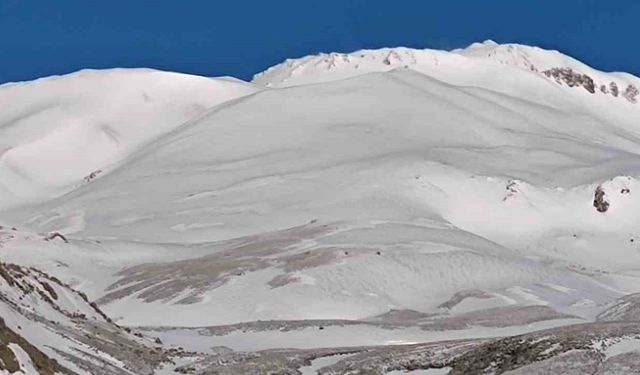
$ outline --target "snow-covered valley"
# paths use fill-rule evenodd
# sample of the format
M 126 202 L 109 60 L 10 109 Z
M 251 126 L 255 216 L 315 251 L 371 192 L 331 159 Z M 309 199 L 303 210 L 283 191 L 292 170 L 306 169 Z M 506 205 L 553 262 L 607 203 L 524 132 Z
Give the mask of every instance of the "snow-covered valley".
M 640 371 L 640 351 L 607 349 L 608 344 L 635 342 L 640 326 L 636 312 L 640 287 L 640 107 L 636 99 L 640 79 L 624 73 L 602 73 L 560 53 L 521 45 L 499 45 L 489 41 L 452 51 L 393 48 L 290 59 L 255 76 L 251 83 L 229 78 L 207 78 L 148 70 L 86 71 L 0 87 L 0 260 L 13 273 L 1 280 L 0 307 L 6 328 L 57 363 L 50 372 L 103 373 L 297 373 L 347 374 L 421 370 L 455 374 L 496 373 L 546 373 L 578 363 L 591 371 Z M 54 300 L 39 280 L 57 280 Z M 20 363 L 29 362 L 20 350 L 2 341 Z M 16 278 L 45 289 L 17 286 Z M 88 339 L 99 327 L 104 340 Z

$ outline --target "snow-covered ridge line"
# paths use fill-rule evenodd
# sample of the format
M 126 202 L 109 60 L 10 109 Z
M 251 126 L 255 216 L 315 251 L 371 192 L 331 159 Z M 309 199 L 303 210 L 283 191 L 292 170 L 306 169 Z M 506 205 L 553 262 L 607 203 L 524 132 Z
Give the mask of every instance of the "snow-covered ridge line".
M 101 177 L 126 157 L 144 145 L 163 135 L 220 103 L 258 91 L 248 83 L 226 77 L 217 79 L 148 69 L 111 69 L 107 70 L 85 70 L 62 76 L 47 77 L 30 82 L 12 83 L 0 86 L 0 107 L 4 108 L 0 120 L 0 206 L 43 200 L 64 194 L 97 177 Z
M 178 76 L 188 76 L 200 78 L 208 78 L 192 74 L 168 71 L 152 68 L 138 67 L 140 68 L 123 68 L 116 67 L 112 68 L 100 69 L 89 68 L 85 68 L 67 73 L 57 74 L 37 78 L 32 80 L 16 81 L 5 82 L 0 84 L 0 90 L 17 86 L 27 85 L 49 81 L 62 80 L 70 78 L 68 77 L 81 76 L 90 77 L 97 74 L 127 74 L 138 73 L 143 74 L 147 73 L 172 74 Z M 232 77 L 215 77 L 209 79 L 236 79 Z
M 282 87 L 340 79 L 375 71 L 386 71 L 396 69 L 413 69 L 431 75 L 439 75 L 441 70 L 455 71 L 469 69 L 473 65 L 503 65 L 543 76 L 569 87 L 582 87 L 592 94 L 601 94 L 624 98 L 631 103 L 637 103 L 639 79 L 628 74 L 600 72 L 574 59 L 559 52 L 518 44 L 497 44 L 491 40 L 480 43 L 475 43 L 466 48 L 449 51 L 429 49 L 416 49 L 403 47 L 359 50 L 351 53 L 322 53 L 295 59 L 289 59 L 254 76 L 252 82 L 269 87 Z

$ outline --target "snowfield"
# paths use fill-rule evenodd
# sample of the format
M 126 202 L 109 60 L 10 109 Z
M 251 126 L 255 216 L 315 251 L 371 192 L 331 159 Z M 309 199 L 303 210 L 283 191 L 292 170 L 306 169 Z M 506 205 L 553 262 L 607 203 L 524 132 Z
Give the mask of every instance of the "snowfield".
M 636 300 L 640 287 L 640 106 L 637 102 L 639 79 L 628 74 L 600 72 L 556 51 L 487 42 L 452 51 L 389 48 L 294 58 L 254 76 L 252 84 L 229 78 L 207 78 L 142 69 L 93 71 L 0 86 L 0 255 L 2 262 L 56 279 L 70 298 L 51 301 L 67 329 L 52 329 L 39 299 L 23 301 L 38 314 L 27 314 L 15 304 L 25 291 L 5 279 L 0 304 L 7 327 L 68 370 L 90 373 L 103 362 L 115 373 L 303 373 L 346 374 L 355 369 L 377 373 L 544 373 L 580 363 L 590 370 L 638 369 Z M 109 345 L 81 342 L 99 353 L 91 357 L 68 339 L 95 330 L 96 321 L 112 338 L 146 353 L 136 361 Z M 5 343 L 25 367 L 31 350 L 15 343 Z M 520 358 L 512 362 L 501 354 L 515 347 Z
M 250 84 L 226 78 L 215 79 L 142 69 L 114 69 L 101 71 L 86 70 L 65 76 L 44 78 L 32 82 L 4 84 L 0 88 L 0 105 L 3 109 L 0 121 L 0 192 L 0 207 L 54 198 L 76 188 L 101 174 L 105 173 L 146 144 L 206 112 L 210 108 L 220 103 L 256 91 Z

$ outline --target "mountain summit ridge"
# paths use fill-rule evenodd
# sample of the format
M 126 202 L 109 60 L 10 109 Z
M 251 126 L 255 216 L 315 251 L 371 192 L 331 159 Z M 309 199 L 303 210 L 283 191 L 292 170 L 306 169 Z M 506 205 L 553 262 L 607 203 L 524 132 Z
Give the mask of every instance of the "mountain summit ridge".
M 432 49 L 419 49 L 403 47 L 358 50 L 350 53 L 322 53 L 294 59 L 288 59 L 254 76 L 251 82 L 268 87 L 284 87 L 337 80 L 377 71 L 386 71 L 396 69 L 412 69 L 435 77 L 448 76 L 462 70 L 479 69 L 481 74 L 491 74 L 491 65 L 501 65 L 537 74 L 561 85 L 572 87 L 582 87 L 590 93 L 623 98 L 632 103 L 636 103 L 640 84 L 640 79 L 626 73 L 608 73 L 597 70 L 573 58 L 555 50 L 548 50 L 533 46 L 512 43 L 500 44 L 488 40 L 481 43 L 473 43 L 467 47 L 448 51 Z

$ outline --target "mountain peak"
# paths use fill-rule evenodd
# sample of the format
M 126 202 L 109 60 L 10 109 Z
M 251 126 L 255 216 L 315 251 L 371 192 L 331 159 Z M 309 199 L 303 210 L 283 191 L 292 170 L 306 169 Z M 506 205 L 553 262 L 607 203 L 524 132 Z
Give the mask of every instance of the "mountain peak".
M 496 42 L 490 39 L 488 39 L 482 42 L 475 42 L 466 47 L 467 49 L 472 48 L 494 47 L 496 47 L 500 45 Z
M 480 43 L 474 43 L 465 48 L 448 51 L 429 49 L 417 49 L 402 47 L 358 50 L 350 53 L 322 53 L 295 59 L 289 59 L 254 76 L 253 83 L 268 87 L 286 87 L 340 80 L 373 72 L 382 72 L 398 69 L 410 69 L 452 84 L 486 88 L 505 93 L 520 89 L 521 82 L 537 78 L 542 78 L 549 82 L 568 88 L 583 87 L 589 94 L 606 95 L 613 98 L 624 98 L 631 103 L 635 103 L 640 82 L 636 77 L 626 74 L 601 72 L 573 58 L 558 51 L 520 44 L 498 44 L 490 39 Z M 503 79 L 508 76 L 513 78 L 508 85 L 501 82 L 497 77 Z M 531 73 L 538 77 L 532 78 Z

